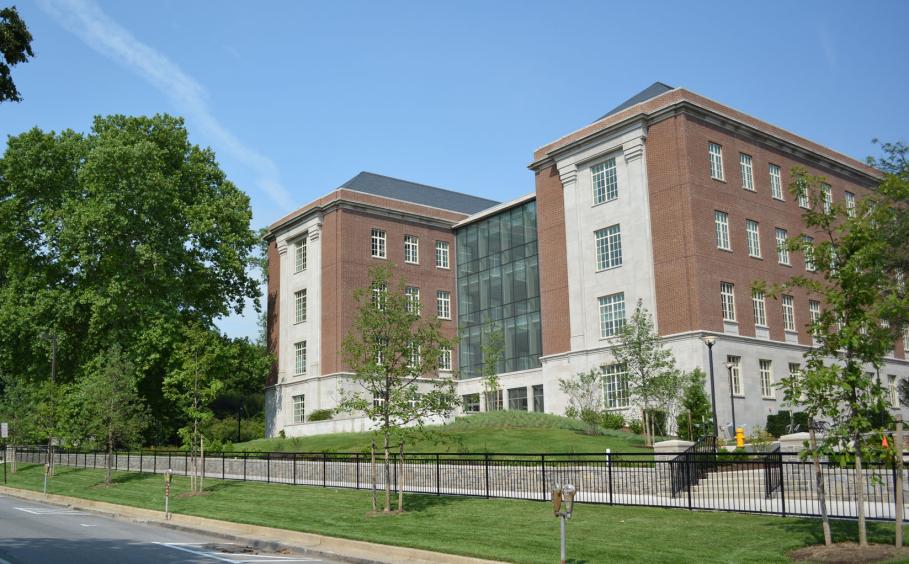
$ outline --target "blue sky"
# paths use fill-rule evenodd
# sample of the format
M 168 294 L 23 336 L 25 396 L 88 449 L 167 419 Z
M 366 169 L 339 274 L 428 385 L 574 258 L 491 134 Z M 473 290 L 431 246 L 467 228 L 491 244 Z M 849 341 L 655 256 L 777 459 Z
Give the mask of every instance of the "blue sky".
M 908 140 L 909 2 L 645 2 L 261 2 L 217 1 L 97 2 L 89 0 L 18 1 L 18 8 L 34 36 L 35 59 L 12 70 L 24 102 L 0 104 L 0 140 L 30 128 L 88 130 L 93 115 L 170 113 L 185 116 L 193 142 L 213 147 L 230 178 L 252 196 L 255 227 L 260 227 L 367 170 L 501 200 L 533 191 L 533 175 L 526 169 L 535 148 L 588 123 L 656 80 L 687 88 L 860 159 L 876 153 L 870 139 Z M 255 314 L 220 321 L 219 325 L 231 335 L 255 335 Z

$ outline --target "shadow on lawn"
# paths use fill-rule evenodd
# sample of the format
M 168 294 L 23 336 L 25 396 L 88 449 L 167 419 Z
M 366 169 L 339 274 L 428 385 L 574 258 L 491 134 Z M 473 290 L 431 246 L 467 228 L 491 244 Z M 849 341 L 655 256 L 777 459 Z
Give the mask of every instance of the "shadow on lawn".
M 405 494 L 404 499 L 404 506 L 405 512 L 416 513 L 461 503 L 466 502 L 474 498 L 454 496 L 437 496 L 418 494 Z M 378 501 L 381 506 L 383 500 L 382 493 L 380 490 Z M 392 501 L 394 507 L 398 499 L 395 494 Z
M 764 526 L 784 531 L 789 534 L 799 535 L 805 546 L 823 544 L 823 536 L 822 523 L 820 519 L 805 518 L 796 520 L 792 519 L 782 519 L 777 523 L 768 523 Z M 832 537 L 834 542 L 858 541 L 858 529 L 856 521 L 836 520 L 831 520 L 830 524 Z M 872 543 L 890 544 L 894 543 L 894 533 L 892 524 L 868 521 L 867 526 L 868 541 Z

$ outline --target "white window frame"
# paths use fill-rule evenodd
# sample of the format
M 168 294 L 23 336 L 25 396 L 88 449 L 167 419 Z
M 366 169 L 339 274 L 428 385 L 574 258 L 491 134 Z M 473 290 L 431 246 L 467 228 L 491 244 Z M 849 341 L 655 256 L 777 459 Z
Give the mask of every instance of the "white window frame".
M 372 228 L 371 233 L 371 256 L 375 258 L 387 259 L 387 235 L 386 231 L 378 228 Z
M 307 342 L 305 340 L 294 343 L 294 375 L 306 375 L 307 353 Z
M 759 290 L 752 290 L 752 298 L 755 323 L 756 327 L 767 327 L 766 312 L 766 301 L 764 292 Z
M 721 282 L 721 300 L 722 316 L 724 321 L 735 322 L 736 320 L 734 283 Z
M 795 317 L 794 296 L 783 294 L 781 298 L 784 326 L 784 330 L 793 332 L 797 330 Z
M 404 262 L 408 264 L 419 264 L 419 237 L 412 235 L 404 235 Z
M 439 370 L 448 372 L 452 370 L 452 348 L 447 346 L 440 347 Z
M 798 195 L 798 204 L 801 208 L 808 209 L 810 206 L 810 202 L 808 193 L 808 189 L 807 185 L 803 183 L 803 184 L 799 186 Z
M 595 231 L 596 263 L 597 271 L 618 267 L 622 265 L 622 250 L 620 225 L 616 224 L 603 229 Z
M 307 233 L 305 233 L 294 242 L 294 273 L 299 273 L 306 270 L 307 266 Z
M 305 394 L 300 394 L 292 396 L 293 418 L 293 424 L 300 424 L 305 422 Z
M 773 373 L 772 360 L 766 359 L 759 359 L 759 371 L 761 391 L 761 395 L 762 399 L 775 399 L 775 395 L 773 387 Z
M 295 323 L 299 324 L 307 321 L 307 289 L 302 289 L 294 293 L 295 313 Z
M 405 298 L 406 300 L 405 305 L 408 312 L 415 315 L 420 315 L 421 309 L 420 288 L 412 286 L 405 286 Z
M 760 229 L 759 222 L 748 219 L 746 221 L 746 236 L 749 256 L 755 258 L 761 258 Z
M 723 166 L 722 145 L 712 142 L 708 142 L 708 151 L 710 175 L 712 179 L 723 181 L 725 180 Z
M 731 394 L 735 397 L 744 397 L 744 392 L 741 371 L 741 356 L 727 355 L 727 364 L 731 365 L 729 368 L 732 385 Z
M 775 230 L 775 237 L 777 252 L 778 264 L 787 266 L 791 266 L 789 251 L 786 245 L 788 238 L 788 231 L 785 229 L 777 227 Z
M 844 196 L 846 207 L 847 215 L 852 218 L 856 216 L 856 203 L 855 194 L 848 191 L 844 191 Z
M 436 241 L 435 244 L 436 267 L 442 269 L 450 269 L 450 244 L 446 241 Z
M 813 243 L 814 241 L 812 237 L 805 235 L 807 236 L 803 236 L 803 242 L 805 246 L 803 250 L 804 267 L 807 272 L 816 272 L 816 266 L 813 259 L 814 254 L 813 247 Z
M 832 189 L 831 185 L 827 184 L 821 184 L 822 205 L 824 213 L 830 213 L 832 206 L 833 199 L 832 196 Z
M 892 374 L 888 374 L 888 388 L 890 403 L 890 408 L 900 408 L 898 389 L 898 380 L 896 375 Z
M 721 250 L 732 251 L 729 230 L 729 220 L 728 213 L 716 209 L 714 215 L 715 223 L 716 247 Z
M 779 166 L 774 164 L 769 164 L 768 169 L 770 180 L 772 198 L 782 201 L 784 201 L 784 196 L 782 187 L 781 170 Z
M 593 205 L 596 205 L 615 200 L 618 198 L 619 189 L 618 184 L 616 162 L 615 158 L 611 158 L 590 167 L 593 190 Z
M 821 305 L 819 301 L 815 300 L 809 300 L 809 319 L 812 324 L 816 323 L 819 319 L 821 314 Z
M 415 342 L 410 342 L 408 346 L 408 368 L 413 370 L 414 369 L 418 369 L 422 361 L 421 352 L 421 348 L 419 344 Z
M 373 285 L 371 289 L 372 293 L 371 298 L 371 302 L 376 309 L 380 311 L 384 311 L 387 294 L 387 283 L 382 283 L 377 285 Z
M 625 309 L 624 292 L 620 292 L 598 298 L 600 329 L 600 338 L 605 339 L 617 335 L 623 328 L 625 324 Z
M 451 292 L 443 290 L 437 290 L 437 317 L 440 319 L 451 319 Z
M 904 329 L 903 334 L 903 348 L 905 352 L 909 352 L 909 327 L 908 327 Z
M 743 189 L 754 192 L 755 190 L 753 174 L 753 160 L 751 156 L 744 153 L 740 153 L 740 164 Z
M 627 370 L 624 364 L 613 364 L 605 367 L 604 378 L 604 397 L 606 409 L 625 409 L 630 407 L 630 399 L 628 391 L 627 378 Z

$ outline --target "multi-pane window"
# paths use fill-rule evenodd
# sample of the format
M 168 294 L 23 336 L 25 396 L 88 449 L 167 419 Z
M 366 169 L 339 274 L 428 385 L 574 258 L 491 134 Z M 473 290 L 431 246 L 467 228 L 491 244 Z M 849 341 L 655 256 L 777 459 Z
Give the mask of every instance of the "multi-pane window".
M 503 409 L 503 390 L 496 390 L 496 391 L 485 392 L 486 407 L 486 411 L 499 411 Z
M 517 388 L 512 388 L 508 389 L 508 410 L 527 411 L 528 409 L 528 402 L 527 387 L 519 387 Z
M 376 409 L 382 409 L 384 406 L 386 402 L 384 397 L 374 395 L 373 398 L 373 408 Z
M 728 215 L 726 212 L 719 211 L 715 211 L 715 220 L 716 242 L 717 248 L 725 250 L 731 250 L 729 234 Z
M 722 316 L 725 321 L 736 321 L 735 308 L 734 284 L 726 282 L 721 282 L 721 294 Z
M 300 272 L 306 269 L 307 265 L 307 235 L 305 234 L 294 243 L 294 250 L 295 272 L 296 273 Z
M 789 251 L 787 246 L 788 234 L 787 230 L 780 228 L 776 228 L 775 233 L 777 251 L 778 263 L 784 265 L 790 265 Z
M 810 206 L 807 186 L 804 181 L 799 181 L 798 186 L 798 205 L 803 208 L 809 208 Z
M 381 283 L 379 284 L 374 284 L 371 289 L 371 302 L 374 307 L 379 310 L 384 310 L 387 293 L 387 283 Z
M 746 220 L 746 234 L 749 256 L 759 258 L 761 257 L 761 249 L 760 240 L 759 223 L 752 220 Z
M 445 346 L 440 347 L 439 370 L 448 371 L 452 371 L 452 351 L 451 347 Z
M 294 296 L 295 300 L 295 323 L 301 323 L 306 321 L 307 317 L 307 290 L 304 289 L 299 291 L 295 292 Z
M 825 213 L 829 213 L 831 211 L 832 203 L 832 189 L 830 185 L 826 184 L 822 184 L 821 188 L 823 209 Z
M 909 352 L 909 327 L 907 327 L 903 332 L 903 345 L 904 351 Z
M 532 387 L 533 399 L 533 412 L 544 412 L 544 388 L 542 384 L 540 385 L 535 385 Z
M 772 197 L 779 200 L 784 200 L 783 194 L 781 176 L 781 170 L 779 166 L 774 164 L 769 164 L 769 172 L 771 192 Z
M 630 401 L 627 384 L 627 373 L 624 364 L 608 365 L 605 369 L 604 387 L 605 389 L 605 401 L 607 409 L 619 409 L 629 407 Z
M 306 373 L 306 364 L 307 350 L 306 341 L 303 341 L 295 343 L 295 375 L 301 375 Z
M 724 180 L 722 154 L 722 146 L 715 143 L 709 143 L 708 146 L 710 173 L 712 178 L 719 180 Z
M 451 292 L 439 290 L 437 293 L 437 316 L 441 319 L 451 319 Z
M 801 378 L 802 373 L 801 372 L 801 365 L 798 363 L 788 363 L 788 369 L 790 377 L 797 379 Z
M 421 348 L 419 344 L 415 342 L 410 342 L 408 346 L 409 357 L 408 366 L 411 369 L 419 369 L 422 361 L 421 354 Z
M 624 293 L 618 293 L 598 298 L 600 318 L 600 337 L 604 338 L 616 335 L 624 326 L 625 322 L 625 312 Z
M 809 319 L 812 324 L 818 323 L 821 313 L 821 305 L 819 301 L 813 300 L 809 300 Z
M 727 358 L 727 365 L 729 368 L 732 385 L 732 395 L 737 396 L 744 396 L 741 372 L 741 357 L 729 355 Z
M 803 255 L 806 271 L 810 272 L 814 272 L 816 269 L 813 258 L 814 257 L 813 238 L 809 236 L 803 236 Z
M 753 290 L 752 293 L 753 308 L 754 312 L 755 325 L 758 326 L 766 327 L 766 320 L 765 297 L 764 292 L 757 290 Z
M 900 404 L 899 403 L 898 389 L 897 382 L 897 376 L 890 374 L 892 375 L 888 375 L 888 389 L 889 393 L 890 405 L 893 408 L 898 408 Z
M 415 264 L 419 263 L 419 241 L 417 237 L 412 235 L 405 235 L 404 240 L 404 257 L 405 263 Z
M 480 393 L 474 393 L 472 394 L 467 394 L 462 396 L 463 411 L 469 413 L 480 412 Z
M 305 394 L 300 395 L 296 395 L 292 397 L 293 405 L 293 423 L 297 424 L 305 422 Z
M 618 188 L 615 159 L 611 158 L 592 167 L 591 171 L 593 187 L 593 200 L 595 205 L 608 201 L 615 200 L 618 196 Z
M 620 225 L 614 225 L 603 229 L 595 231 L 596 245 L 596 252 L 597 270 L 602 270 L 622 265 L 622 253 Z
M 450 252 L 449 243 L 445 241 L 436 241 L 435 246 L 436 267 L 439 268 L 446 269 L 450 268 Z
M 408 313 L 419 315 L 421 310 L 420 291 L 419 287 L 413 287 L 409 286 L 405 288 L 406 308 Z
M 844 197 L 846 206 L 846 210 L 849 217 L 855 217 L 856 213 L 856 205 L 855 194 L 851 192 L 847 191 L 844 193 Z
M 384 230 L 373 228 L 371 232 L 371 256 L 378 258 L 386 258 L 387 255 L 386 250 L 386 233 Z
M 796 331 L 795 317 L 794 314 L 794 300 L 792 295 L 781 295 L 784 326 L 784 329 L 788 331 Z
M 761 391 L 762 398 L 774 398 L 772 370 L 772 360 L 760 359 L 759 362 L 759 367 Z
M 742 153 L 740 155 L 740 162 L 742 182 L 742 187 L 747 190 L 754 191 L 753 169 L 752 164 L 752 156 Z

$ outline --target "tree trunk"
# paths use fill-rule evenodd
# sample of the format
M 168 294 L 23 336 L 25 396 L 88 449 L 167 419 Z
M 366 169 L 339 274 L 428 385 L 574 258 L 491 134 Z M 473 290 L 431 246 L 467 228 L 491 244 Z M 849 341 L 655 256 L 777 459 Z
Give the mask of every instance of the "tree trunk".
M 204 457 L 204 436 L 200 436 L 200 448 L 201 470 L 199 478 L 199 492 L 201 493 L 204 489 L 204 483 L 203 485 L 204 477 L 205 460 Z
M 384 433 L 383 443 L 384 457 L 384 463 L 385 477 L 384 492 L 385 494 L 383 511 L 387 513 L 391 512 L 391 473 L 390 464 L 389 441 L 388 432 L 387 429 Z
M 372 510 L 374 514 L 377 510 L 377 483 L 376 460 L 376 445 L 374 439 L 371 444 L 371 466 L 372 488 Z
M 403 512 L 403 494 L 405 485 L 404 444 L 403 439 L 399 446 L 400 468 L 399 476 L 398 501 L 398 511 L 399 513 Z
M 864 488 L 865 482 L 862 467 L 861 442 L 862 436 L 857 433 L 854 438 L 855 446 L 855 476 L 854 481 L 857 516 L 860 548 L 867 546 L 867 537 L 864 507 Z
M 826 546 L 830 546 L 832 542 L 831 530 L 827 511 L 825 486 L 817 448 L 817 444 L 813 418 L 809 422 L 809 440 L 811 449 L 816 481 L 816 488 L 821 515 L 824 540 Z
M 112 433 L 109 427 L 107 446 L 107 459 L 106 478 L 105 483 L 109 486 L 112 482 L 112 460 L 113 444 Z

